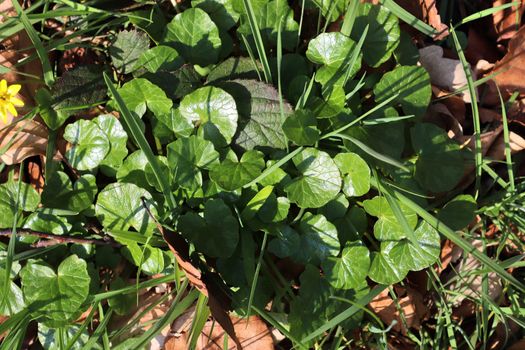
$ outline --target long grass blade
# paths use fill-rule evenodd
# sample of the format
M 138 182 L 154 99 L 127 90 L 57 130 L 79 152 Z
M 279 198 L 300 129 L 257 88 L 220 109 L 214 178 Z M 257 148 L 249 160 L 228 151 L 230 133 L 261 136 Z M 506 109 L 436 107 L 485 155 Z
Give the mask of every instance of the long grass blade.
M 252 307 L 258 280 L 262 263 L 266 247 L 267 238 L 268 234 L 269 233 L 265 232 L 263 238 L 263 239 L 259 256 L 252 282 L 249 297 L 248 304 L 248 309 L 247 307 L 248 315 Z
M 455 25 L 453 26 L 456 28 L 464 24 L 492 15 L 507 8 L 520 5 L 520 2 L 512 2 L 510 3 L 504 4 L 477 12 L 462 19 Z
M 504 101 L 499 88 L 496 83 L 496 86 L 500 101 L 502 112 L 502 119 L 503 129 L 505 148 L 505 155 L 510 188 L 511 191 L 514 192 L 516 191 L 515 181 L 513 167 L 511 151 L 510 144 L 510 136 L 507 117 L 506 108 Z
M 411 26 L 415 29 L 428 36 L 432 37 L 438 34 L 437 30 L 432 27 L 426 23 L 420 20 L 400 6 L 393 0 L 382 0 L 381 3 L 384 6 L 400 19 Z
M 165 198 L 170 209 L 174 210 L 178 207 L 170 187 L 170 185 L 167 178 L 162 171 L 159 161 L 151 149 L 140 127 L 136 116 L 131 113 L 107 74 L 104 71 L 104 80 L 117 104 L 122 114 L 123 118 L 130 130 L 132 138 L 144 153 L 153 170 L 155 176 L 162 189 Z

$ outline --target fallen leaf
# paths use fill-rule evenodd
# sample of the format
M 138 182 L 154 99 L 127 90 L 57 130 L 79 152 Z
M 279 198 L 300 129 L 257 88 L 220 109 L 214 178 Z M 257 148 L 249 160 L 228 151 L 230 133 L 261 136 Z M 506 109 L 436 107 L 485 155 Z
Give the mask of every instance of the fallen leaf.
M 498 73 L 494 78 L 497 84 L 508 97 L 515 91 L 518 91 L 522 96 L 525 95 L 525 79 L 523 78 L 525 75 L 525 26 L 520 29 L 510 41 L 508 47 L 508 51 L 504 57 L 495 65 L 494 72 Z M 494 89 L 493 93 L 497 95 L 497 93 Z
M 29 183 L 38 191 L 36 192 L 42 193 L 45 184 L 45 180 L 43 174 L 43 170 L 40 164 L 33 161 L 29 161 L 27 166 L 28 170 L 29 178 Z
M 443 48 L 436 45 L 430 45 L 419 50 L 420 54 L 420 62 L 430 75 L 431 83 L 452 92 L 460 88 L 464 87 L 467 83 L 466 75 L 459 60 L 443 57 Z M 472 99 L 469 92 L 465 90 L 462 94 L 464 102 L 470 103 Z
M 398 299 L 399 306 L 402 311 L 407 327 L 409 328 L 420 329 L 421 321 L 428 316 L 428 310 L 424 304 L 422 296 L 418 291 L 411 288 L 399 288 Z M 385 289 L 369 303 L 369 308 L 380 317 L 383 322 L 387 325 L 391 325 L 396 320 L 396 324 L 392 327 L 393 330 L 407 334 L 407 330 L 404 325 L 395 302 L 389 295 L 389 291 Z
M 509 146 L 512 154 L 517 153 L 525 149 L 525 138 L 521 135 L 525 135 L 525 125 L 518 122 L 510 122 L 509 125 Z M 505 159 L 505 144 L 504 135 L 501 129 L 497 139 L 493 142 L 490 148 L 487 153 L 488 157 L 495 160 L 501 160 Z
M 397 0 L 396 3 L 397 3 L 406 10 L 419 19 L 427 23 L 435 29 L 436 29 L 437 33 L 434 37 L 434 40 L 441 40 L 449 35 L 448 26 L 442 23 L 441 18 L 438 12 L 436 5 L 436 0 Z
M 8 165 L 17 164 L 21 162 L 25 159 L 32 156 L 45 156 L 47 143 L 48 131 L 45 126 L 33 120 L 28 119 L 10 125 L 0 130 L 0 160 Z
M 517 32 L 521 22 L 521 19 L 525 9 L 525 0 L 494 0 L 493 7 L 495 7 L 507 4 L 514 2 L 515 3 L 520 2 L 516 5 L 497 12 L 493 14 L 493 21 L 496 32 L 498 35 L 498 41 L 501 41 L 511 39 Z

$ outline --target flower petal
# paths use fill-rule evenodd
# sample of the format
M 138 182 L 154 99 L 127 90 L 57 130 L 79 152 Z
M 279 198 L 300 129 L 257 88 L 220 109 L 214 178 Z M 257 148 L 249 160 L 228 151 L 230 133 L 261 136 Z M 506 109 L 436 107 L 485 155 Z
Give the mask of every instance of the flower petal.
M 7 89 L 7 93 L 12 96 L 14 96 L 20 91 L 21 87 L 21 85 L 17 84 L 13 84 L 15 85 L 10 85 Z
M 13 98 L 10 98 L 10 102 L 15 106 L 17 107 L 21 107 L 24 106 L 24 102 L 22 100 L 15 97 L 11 97 Z
M 14 116 L 18 116 L 18 113 L 16 109 L 12 103 L 6 103 L 6 107 L 9 112 Z
M 7 81 L 4 79 L 3 78 L 0 82 L 0 95 L 2 95 L 6 93 L 7 91 Z
M 2 124 L 7 124 L 8 120 L 7 111 L 6 112 L 4 105 L 0 106 L 0 120 L 4 123 Z

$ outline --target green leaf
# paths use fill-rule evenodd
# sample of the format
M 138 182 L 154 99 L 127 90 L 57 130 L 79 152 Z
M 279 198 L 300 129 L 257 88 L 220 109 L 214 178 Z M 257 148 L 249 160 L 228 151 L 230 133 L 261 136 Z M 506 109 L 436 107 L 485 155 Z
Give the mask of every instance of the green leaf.
M 127 144 L 128 136 L 118 119 L 114 116 L 110 114 L 103 114 L 92 120 L 106 135 L 110 143 L 110 149 L 104 160 L 99 165 L 111 168 L 110 174 L 113 175 L 122 164 L 124 159 L 128 155 Z
M 264 156 L 261 152 L 255 150 L 251 150 L 244 153 L 239 161 L 233 161 L 229 159 L 225 159 L 220 165 L 213 167 L 210 172 L 210 178 L 222 188 L 227 191 L 232 191 L 241 187 L 255 179 L 255 178 L 261 174 L 263 168 L 265 167 Z
M 402 280 L 406 277 L 408 271 L 405 266 L 397 265 L 395 263 L 389 255 L 389 251 L 381 249 L 381 252 L 372 252 L 371 263 L 368 276 L 374 281 L 381 284 L 390 285 L 398 282 Z
M 25 267 L 20 272 L 22 287 L 27 305 L 30 309 L 33 316 L 40 322 L 52 327 L 64 325 L 70 321 L 77 315 L 89 292 L 90 278 L 87 271 L 87 263 L 73 254 L 60 263 L 56 272 L 48 265 L 41 261 L 29 260 Z
M 225 31 L 229 30 L 232 27 L 238 22 L 240 15 L 234 10 L 233 5 L 233 0 L 192 0 L 191 3 L 192 7 L 201 9 L 208 13 L 214 23 L 218 26 L 220 30 Z
M 384 197 L 377 196 L 372 199 L 366 200 L 363 203 L 364 209 L 369 215 L 376 216 L 378 219 L 374 225 L 374 236 L 381 241 L 399 240 L 406 238 L 406 234 L 401 224 L 397 219 L 386 198 Z M 411 228 L 415 228 L 417 224 L 417 215 L 405 205 L 401 203 L 398 203 L 405 218 Z
M 120 73 L 125 74 L 132 72 L 138 59 L 149 47 L 149 37 L 143 32 L 135 30 L 131 30 L 129 31 L 125 30 L 118 33 L 116 39 L 109 48 L 109 52 L 113 65 Z
M 118 170 L 116 175 L 118 182 L 131 183 L 146 189 L 150 188 L 149 183 L 147 180 L 145 172 L 145 168 L 148 163 L 148 161 L 144 153 L 140 150 L 138 150 L 129 155 L 124 161 L 122 166 Z
M 415 178 L 422 187 L 433 192 L 443 192 L 451 190 L 458 184 L 464 174 L 465 162 L 462 151 L 460 146 L 449 138 L 445 131 L 432 124 L 426 123 L 420 123 L 413 127 L 411 131 L 411 136 L 413 147 L 418 156 L 416 164 Z
M 338 32 L 321 33 L 309 42 L 306 54 L 307 58 L 312 62 L 318 64 L 337 68 L 350 58 L 352 52 L 356 42 L 346 36 Z
M 207 77 L 207 82 L 214 82 L 237 79 L 258 79 L 257 71 L 262 71 L 262 66 L 259 61 L 254 62 L 251 58 L 245 57 L 230 57 L 213 68 Z
M 321 0 L 311 0 L 321 11 L 322 16 L 325 17 L 328 22 L 333 22 L 337 20 L 342 14 L 344 14 L 347 3 L 345 0 L 335 0 L 331 1 Z
M 474 219 L 476 214 L 477 206 L 476 200 L 470 195 L 458 195 L 450 201 L 439 211 L 437 216 L 439 220 L 446 224 L 449 227 L 454 230 L 461 230 L 471 223 Z
M 374 87 L 375 102 L 379 103 L 388 99 L 397 94 L 399 95 L 393 101 L 401 104 L 404 112 L 408 115 L 414 115 L 419 118 L 424 114 L 430 101 L 431 93 L 430 77 L 424 68 L 416 66 L 398 66 L 397 68 L 383 75 L 381 79 Z
M 153 205 L 150 193 L 143 189 L 129 183 L 112 183 L 107 186 L 99 193 L 95 209 L 97 216 L 104 227 L 107 231 L 116 230 L 125 231 L 132 227 L 142 234 L 151 234 L 156 227 L 143 204 L 142 197 L 150 212 L 155 216 L 157 211 Z
M 404 31 L 400 32 L 399 44 L 393 53 L 395 57 L 397 62 L 401 65 L 416 65 L 419 60 L 419 51 L 412 41 L 412 37 Z
M 342 180 L 338 167 L 328 154 L 313 148 L 306 148 L 298 154 L 292 159 L 295 166 L 301 175 L 286 185 L 285 190 L 290 200 L 302 208 L 317 208 L 321 207 L 336 197 L 336 195 L 340 192 Z
M 169 113 L 172 107 L 173 103 L 166 95 L 163 90 L 149 81 L 143 78 L 136 78 L 124 84 L 118 91 L 128 108 L 142 118 L 148 108 L 156 116 Z
M 233 97 L 225 91 L 216 87 L 209 86 L 200 88 L 183 98 L 179 108 L 181 115 L 189 121 L 196 124 L 206 140 L 212 141 L 216 147 L 226 146 L 230 143 L 237 130 L 238 113 L 235 101 Z
M 171 71 L 160 70 L 155 73 L 145 73 L 142 77 L 147 79 L 162 89 L 170 99 L 180 99 L 189 94 L 202 85 L 201 81 L 201 77 L 196 71 L 192 65 L 186 64 L 179 69 L 173 72 Z
M 317 265 L 330 256 L 335 256 L 339 254 L 340 246 L 338 239 L 337 230 L 335 226 L 331 223 L 322 215 L 314 215 L 310 213 L 306 213 L 301 219 L 299 225 L 299 229 L 301 233 L 300 238 L 300 245 L 293 257 L 296 260 L 301 263 L 311 263 Z
M 212 143 L 194 135 L 188 138 L 181 138 L 172 143 L 167 146 L 167 151 L 168 163 L 171 169 L 173 177 L 173 181 L 179 186 L 191 190 L 195 190 L 203 185 L 201 169 L 209 169 L 218 162 L 219 154 L 214 148 Z
M 38 325 L 38 339 L 43 348 L 47 350 L 62 350 L 63 348 L 60 344 L 67 344 L 81 331 L 79 325 L 69 325 L 59 328 L 50 328 L 40 322 Z M 89 334 L 87 330 L 83 330 L 70 349 L 77 350 L 82 350 L 89 340 Z
M 317 120 L 314 114 L 309 110 L 296 110 L 293 114 L 286 119 L 283 124 L 283 130 L 286 135 L 291 141 L 300 146 L 312 145 L 318 141 L 320 137 L 320 132 L 317 126 Z
M 329 257 L 322 262 L 322 268 L 331 286 L 338 289 L 346 289 L 357 288 L 362 285 L 366 279 L 370 265 L 369 249 L 360 241 L 355 241 L 353 242 L 347 242 L 341 253 L 341 257 Z
M 65 218 L 52 214 L 47 213 L 40 210 L 37 210 L 30 215 L 25 221 L 23 227 L 27 229 L 33 230 L 37 232 L 51 233 L 57 235 L 67 234 L 71 230 L 72 226 Z
M 18 181 L 9 181 L 0 185 L 0 228 L 12 228 L 14 223 L 14 218 L 16 213 L 20 214 L 22 211 L 26 211 L 30 212 L 36 210 L 37 207 L 40 201 L 40 197 L 37 191 L 33 187 L 26 183 L 19 184 Z M 19 185 L 20 187 L 20 193 L 19 190 Z
M 162 192 L 162 185 L 158 181 L 154 173 L 153 166 L 148 162 L 144 169 L 144 173 L 147 181 L 150 186 L 154 187 L 157 191 Z M 163 174 L 170 174 L 170 171 L 167 157 L 161 156 L 157 156 L 159 166 Z M 169 177 L 170 183 L 172 183 L 171 175 Z
M 349 197 L 356 196 L 361 196 L 367 193 L 370 189 L 370 169 L 365 161 L 358 155 L 354 153 L 338 153 L 334 159 L 335 162 L 343 176 L 343 191 L 345 195 Z
M 139 70 L 143 68 L 149 72 L 154 73 L 159 70 L 174 71 L 180 68 L 184 63 L 183 59 L 176 50 L 168 46 L 159 45 L 147 50 L 141 54 L 140 58 L 136 61 L 134 70 Z
M 168 24 L 166 33 L 164 39 L 165 43 L 172 46 L 189 62 L 202 66 L 206 66 L 217 62 L 219 56 L 221 45 L 218 26 L 213 22 L 208 14 L 199 8 L 190 8 L 176 15 L 172 21 Z
M 79 120 L 66 126 L 63 137 L 72 144 L 70 149 L 67 150 L 65 155 L 71 165 L 78 170 L 90 170 L 99 166 L 110 150 L 110 142 L 107 135 L 104 132 L 95 122 L 88 120 Z
M 367 3 L 360 3 L 358 9 L 352 30 L 351 37 L 357 42 L 368 25 L 368 32 L 362 48 L 363 58 L 368 65 L 372 67 L 377 67 L 388 60 L 398 45 L 400 34 L 400 30 L 397 17 L 385 7 L 381 5 L 374 5 Z
M 301 238 L 299 234 L 294 229 L 289 226 L 285 225 L 279 225 L 270 231 L 271 234 L 277 236 L 277 237 L 271 240 L 268 245 L 268 250 L 275 255 L 280 258 L 290 257 L 295 255 L 300 247 L 301 242 Z
M 111 308 L 119 315 L 125 315 L 130 312 L 133 306 L 136 301 L 136 294 L 132 292 L 130 293 L 120 293 L 114 297 L 108 298 L 108 303 Z M 128 287 L 128 285 L 121 277 L 117 277 L 114 281 L 111 282 L 110 287 L 110 291 L 118 290 L 122 288 Z
M 62 125 L 69 115 L 78 113 L 89 108 L 90 105 L 104 101 L 107 93 L 107 89 L 102 78 L 102 70 L 99 66 L 91 65 L 82 66 L 66 72 L 56 80 L 51 90 L 52 99 L 53 103 L 52 108 L 57 112 L 58 120 L 46 121 L 49 127 L 55 130 Z
M 93 203 L 98 190 L 95 176 L 88 174 L 81 176 L 71 187 L 71 182 L 66 174 L 62 172 L 54 172 L 53 175 L 44 188 L 42 195 L 42 202 L 46 207 L 69 210 L 79 212 L 89 208 Z
M 438 232 L 429 224 L 423 220 L 414 232 L 414 235 L 418 244 L 417 246 L 407 239 L 404 239 L 398 242 L 383 242 L 382 245 L 388 245 L 384 250 L 387 251 L 390 258 L 395 264 L 403 269 L 413 271 L 419 271 L 433 264 L 438 260 L 440 253 L 440 237 Z
M 234 144 L 244 150 L 250 150 L 256 148 L 263 151 L 270 149 L 286 149 L 286 137 L 282 128 L 282 121 L 278 91 L 273 86 L 254 80 L 235 80 L 230 82 L 224 82 L 217 84 L 231 95 L 232 95 L 236 103 L 239 116 L 238 131 L 234 140 Z M 292 112 L 291 106 L 285 101 L 283 101 L 283 110 L 284 118 L 288 117 Z
M 196 246 L 198 250 L 211 257 L 221 257 L 225 258 L 231 256 L 237 246 L 239 239 L 239 229 L 237 219 L 233 216 L 229 207 L 220 199 L 214 199 L 207 201 L 204 207 L 204 212 L 202 216 L 192 212 L 188 212 L 180 217 L 178 225 L 178 229 L 183 235 L 187 239 Z
M 25 308 L 24 297 L 22 291 L 18 285 L 10 279 L 15 278 L 17 274 L 11 274 L 8 284 L 8 288 L 7 295 L 4 295 L 4 289 L 0 290 L 0 315 L 7 316 L 12 316 L 21 311 Z M 4 260 L 2 265 L 0 268 L 0 281 L 4 282 L 6 277 L 5 264 Z M 20 268 L 18 265 L 18 269 Z

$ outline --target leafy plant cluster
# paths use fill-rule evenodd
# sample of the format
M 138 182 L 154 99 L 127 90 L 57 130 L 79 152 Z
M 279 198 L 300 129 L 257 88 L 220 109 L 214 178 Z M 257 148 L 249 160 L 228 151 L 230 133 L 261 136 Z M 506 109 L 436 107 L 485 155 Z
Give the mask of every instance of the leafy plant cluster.
M 46 184 L 41 195 L 27 183 L 11 179 L 0 186 L 0 228 L 93 238 L 108 235 L 122 246 L 75 244 L 46 253 L 46 261 L 31 258 L 23 267 L 16 262 L 0 271 L 10 290 L 3 298 L 1 313 L 12 316 L 24 311 L 39 322 L 39 330 L 44 338 L 75 320 L 85 310 L 92 296 L 106 288 L 122 288 L 124 277 L 169 275 L 179 270 L 162 237 L 160 226 L 170 235 L 181 235 L 190 245 L 191 262 L 202 269 L 217 272 L 227 288 L 234 310 L 243 316 L 253 312 L 250 308 L 264 309 L 271 301 L 271 315 L 283 315 L 291 337 L 299 342 L 351 304 L 369 294 L 371 284 L 390 285 L 437 262 L 440 251 L 440 236 L 435 226 L 418 216 L 415 210 L 392 193 L 394 187 L 455 230 L 465 227 L 472 219 L 477 206 L 472 196 L 454 194 L 473 156 L 449 138 L 443 129 L 421 120 L 432 98 L 428 73 L 417 64 L 417 49 L 400 29 L 398 18 L 383 6 L 359 4 L 337 32 L 325 29 L 347 11 L 345 1 L 309 2 L 306 9 L 292 9 L 286 1 L 194 0 L 190 6 L 169 19 L 154 5 L 148 14 L 149 22 L 131 15 L 129 28 L 117 32 L 107 50 L 108 66 L 82 66 L 61 75 L 51 88 L 38 91 L 39 112 L 49 129 L 62 132 L 67 145 L 64 161 L 46 166 Z M 105 267 L 115 268 L 123 256 L 134 267 L 107 285 L 101 285 L 99 270 Z M 113 296 L 108 304 L 118 313 L 126 313 L 131 294 Z M 107 98 L 106 112 L 91 119 L 80 111 Z M 17 251 L 24 250 L 39 239 L 30 235 L 17 236 Z M 358 311 L 342 323 L 345 331 L 358 326 L 364 311 Z M 295 281 L 287 266 L 301 266 L 300 277 Z M 313 20 L 303 12 L 314 13 L 318 8 L 321 21 Z M 298 294 L 290 287 L 300 284 Z

